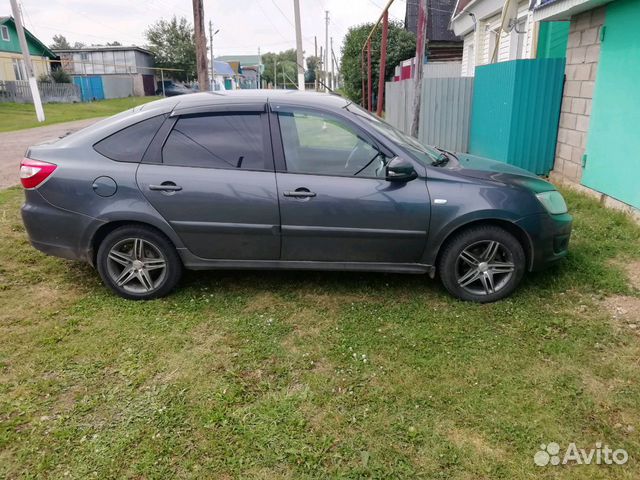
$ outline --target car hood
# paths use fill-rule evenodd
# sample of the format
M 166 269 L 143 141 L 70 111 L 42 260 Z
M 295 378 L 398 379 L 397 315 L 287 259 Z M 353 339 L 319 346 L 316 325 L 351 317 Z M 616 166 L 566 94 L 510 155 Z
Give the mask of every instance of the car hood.
M 534 174 L 524 169 L 502 162 L 474 155 L 463 153 L 456 154 L 459 161 L 454 165 L 450 166 L 452 170 L 456 170 L 460 175 L 471 178 L 500 182 L 501 183 L 523 186 L 537 193 L 552 190 L 556 188 L 550 183 L 538 177 Z

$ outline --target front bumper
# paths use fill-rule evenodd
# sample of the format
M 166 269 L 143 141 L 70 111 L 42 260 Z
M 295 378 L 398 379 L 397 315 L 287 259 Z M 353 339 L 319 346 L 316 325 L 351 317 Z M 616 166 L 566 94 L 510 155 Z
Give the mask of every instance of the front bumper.
M 86 233 L 95 220 L 90 217 L 55 207 L 46 201 L 37 190 L 25 190 L 25 202 L 21 208 L 21 214 L 31 245 L 45 254 L 73 260 L 91 261 L 90 247 L 85 244 Z
M 528 234 L 531 244 L 530 261 L 529 270 L 534 271 L 543 269 L 563 258 L 567 255 L 572 226 L 573 219 L 570 214 L 552 215 L 545 213 L 524 217 L 515 223 Z

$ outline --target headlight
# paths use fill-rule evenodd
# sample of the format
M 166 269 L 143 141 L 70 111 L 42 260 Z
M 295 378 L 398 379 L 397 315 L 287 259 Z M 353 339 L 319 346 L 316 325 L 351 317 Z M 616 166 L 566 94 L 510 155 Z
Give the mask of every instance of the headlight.
M 536 196 L 549 213 L 554 215 L 559 214 L 563 214 L 568 212 L 568 208 L 564 199 L 560 192 L 556 191 L 548 191 L 536 194 Z

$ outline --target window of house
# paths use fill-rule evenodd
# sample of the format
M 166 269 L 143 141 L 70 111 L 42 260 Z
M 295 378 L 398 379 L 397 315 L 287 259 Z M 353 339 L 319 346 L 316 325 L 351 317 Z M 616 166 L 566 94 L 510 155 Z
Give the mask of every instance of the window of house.
M 12 61 L 13 68 L 15 77 L 17 81 L 22 81 L 27 80 L 25 65 L 23 60 L 14 58 Z
M 94 145 L 94 149 L 101 154 L 113 160 L 127 162 L 140 162 L 145 152 L 152 140 L 154 136 L 164 121 L 165 117 L 161 115 L 140 122 L 123 129 L 98 142 Z
M 5 41 L 10 41 L 9 29 L 8 28 L 6 25 L 2 25 L 1 27 L 0 25 L 0 37 Z
M 369 177 L 384 176 L 385 157 L 377 147 L 340 119 L 320 113 L 300 111 L 278 113 L 287 170 L 288 172 L 347 176 L 358 176 Z
M 262 119 L 258 113 L 240 113 L 228 114 L 224 113 L 181 117 L 176 123 L 165 143 L 162 153 L 163 163 L 167 165 L 227 169 L 265 170 L 265 145 Z

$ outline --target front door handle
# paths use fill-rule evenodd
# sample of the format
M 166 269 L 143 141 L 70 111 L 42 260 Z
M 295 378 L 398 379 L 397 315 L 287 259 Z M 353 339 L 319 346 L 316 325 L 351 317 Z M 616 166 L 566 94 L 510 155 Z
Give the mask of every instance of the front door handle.
M 282 194 L 286 197 L 301 198 L 311 198 L 316 196 L 316 192 L 312 192 L 307 189 L 297 189 L 294 191 L 286 191 Z
M 149 185 L 149 190 L 155 191 L 174 192 L 181 191 L 182 187 L 175 184 L 176 183 L 170 182 L 163 182 L 162 184 L 158 185 Z

